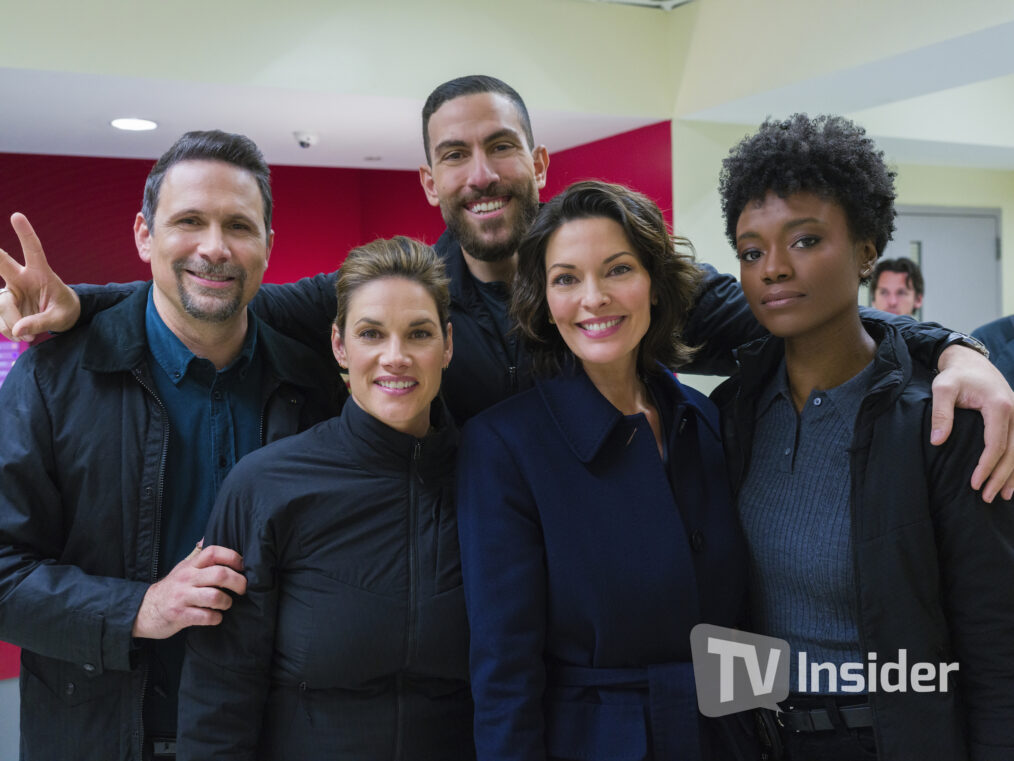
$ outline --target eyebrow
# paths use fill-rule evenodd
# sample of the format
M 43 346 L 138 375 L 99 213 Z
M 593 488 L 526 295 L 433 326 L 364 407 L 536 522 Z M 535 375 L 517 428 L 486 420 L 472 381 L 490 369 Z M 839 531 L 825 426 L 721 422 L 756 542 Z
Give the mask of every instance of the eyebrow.
M 383 321 L 368 317 L 361 317 L 354 323 L 357 327 L 360 324 L 365 324 L 378 327 L 383 327 L 384 325 Z M 432 318 L 427 317 L 414 320 L 409 325 L 409 327 L 415 327 L 428 324 L 435 325 L 436 323 Z
M 620 251 L 606 258 L 603 262 L 603 264 L 607 264 L 616 259 L 625 255 L 634 256 L 633 253 L 625 251 Z M 548 272 L 558 267 L 568 269 L 576 269 L 576 265 L 565 263 L 555 263 L 546 271 Z
M 788 221 L 782 226 L 782 230 L 789 230 L 806 224 L 810 224 L 814 223 L 822 225 L 826 223 L 822 220 L 814 217 L 807 217 Z M 759 238 L 762 236 L 757 232 L 752 231 L 747 231 L 737 236 L 736 240 Z
M 513 129 L 504 127 L 484 137 L 481 142 L 485 145 L 505 137 L 510 137 L 520 142 L 522 142 L 520 133 Z M 450 139 L 439 142 L 433 149 L 434 155 L 451 148 L 458 148 L 467 147 L 467 142 L 460 139 Z

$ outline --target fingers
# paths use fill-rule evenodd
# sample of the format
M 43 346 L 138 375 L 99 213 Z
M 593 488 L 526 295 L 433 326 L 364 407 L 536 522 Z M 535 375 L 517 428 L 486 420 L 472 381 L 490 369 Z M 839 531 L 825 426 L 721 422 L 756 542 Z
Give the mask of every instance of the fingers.
M 195 566 L 201 568 L 213 565 L 225 566 L 239 572 L 243 572 L 243 563 L 242 556 L 238 553 L 228 548 L 216 545 L 212 545 L 204 548 L 202 539 L 201 548 L 194 561 Z
M 22 247 L 26 267 L 39 268 L 48 268 L 48 264 L 40 241 L 33 228 L 25 215 L 17 211 L 11 217 L 11 223 L 18 237 Z
M 990 504 L 1000 492 L 1006 488 L 1010 493 L 1009 485 L 1014 477 L 1014 410 L 1008 400 L 1002 399 L 983 406 L 984 438 L 985 448 L 972 475 L 972 488 L 982 488 L 982 499 Z
M 20 338 L 16 338 L 14 329 L 21 319 L 21 314 L 16 303 L 12 292 L 8 291 L 0 292 L 0 333 L 7 339 L 12 341 L 23 340 L 32 340 L 35 336 Z
M 958 390 L 957 386 L 949 382 L 944 374 L 940 374 L 934 380 L 932 386 L 931 441 L 932 445 L 940 445 L 949 437 L 952 428 L 954 412 L 957 400 Z

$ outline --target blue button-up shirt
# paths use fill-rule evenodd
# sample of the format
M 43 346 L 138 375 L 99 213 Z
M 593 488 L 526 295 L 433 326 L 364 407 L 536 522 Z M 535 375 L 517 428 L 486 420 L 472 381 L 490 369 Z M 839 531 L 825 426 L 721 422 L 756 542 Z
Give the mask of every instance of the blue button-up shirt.
M 166 325 L 156 309 L 150 290 L 146 315 L 146 329 L 149 351 L 149 364 L 155 388 L 168 416 L 169 435 L 164 492 L 162 498 L 159 543 L 159 578 L 166 576 L 180 560 L 187 556 L 200 540 L 222 481 L 241 456 L 261 447 L 261 431 L 263 362 L 257 351 L 257 324 L 252 319 L 238 358 L 219 372 L 211 361 L 195 356 Z M 156 644 L 151 676 L 152 689 L 145 704 L 146 728 L 149 733 L 173 735 L 183 642 L 181 634 Z

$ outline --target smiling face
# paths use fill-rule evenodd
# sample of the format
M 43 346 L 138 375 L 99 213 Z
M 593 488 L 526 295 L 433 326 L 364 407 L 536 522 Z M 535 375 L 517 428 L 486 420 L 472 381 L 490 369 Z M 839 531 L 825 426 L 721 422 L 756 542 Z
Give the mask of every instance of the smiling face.
M 175 329 L 202 323 L 226 323 L 244 318 L 244 308 L 258 291 L 268 260 L 274 233 L 265 230 L 263 199 L 256 180 L 249 171 L 221 161 L 187 160 L 173 165 L 165 175 L 154 216 L 154 229 L 149 229 L 140 213 L 135 220 L 135 238 L 140 258 L 151 265 L 156 308 L 168 326 Z
M 516 107 L 503 94 L 481 93 L 458 97 L 446 102 L 432 114 L 427 127 L 431 146 L 430 164 L 420 167 L 420 178 L 430 204 L 440 207 L 445 222 L 466 253 L 482 261 L 495 262 L 510 258 L 538 212 L 539 190 L 545 185 L 548 154 L 542 145 L 534 149 L 528 145 Z
M 898 315 L 913 315 L 916 309 L 922 306 L 923 296 L 916 293 L 912 285 L 910 276 L 904 272 L 882 271 L 873 288 L 874 296 L 872 306 L 877 309 Z
M 620 225 L 612 219 L 597 217 L 567 221 L 552 234 L 546 248 L 546 297 L 548 308 L 563 340 L 585 368 L 635 373 L 639 345 L 649 327 L 652 292 L 650 277 Z
M 854 241 L 849 230 L 845 213 L 840 204 L 801 191 L 783 199 L 769 192 L 761 202 L 749 202 L 739 216 L 736 231 L 737 255 L 740 260 L 740 278 L 745 296 L 758 321 L 774 335 L 789 339 L 807 336 L 829 337 L 858 319 L 857 295 L 860 278 L 871 266 L 877 255 L 872 241 Z
M 359 286 L 351 295 L 343 332 L 333 326 L 332 343 L 335 356 L 341 366 L 348 368 L 351 398 L 366 412 L 390 427 L 416 437 L 423 437 L 429 428 L 431 403 L 439 391 L 442 369 L 450 361 L 452 351 L 450 325 L 445 339 L 434 299 L 421 284 L 402 277 L 384 277 Z

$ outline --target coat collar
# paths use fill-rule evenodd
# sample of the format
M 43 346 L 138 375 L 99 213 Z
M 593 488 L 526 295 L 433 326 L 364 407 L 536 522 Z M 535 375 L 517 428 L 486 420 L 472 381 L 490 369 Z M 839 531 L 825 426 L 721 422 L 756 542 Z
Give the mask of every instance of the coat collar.
M 150 283 L 112 307 L 97 314 L 91 324 L 84 351 L 83 366 L 86 370 L 101 373 L 130 372 L 146 362 L 148 349 L 145 327 L 145 313 Z M 248 310 L 248 320 L 257 321 L 257 347 L 275 377 L 279 380 L 299 388 L 313 388 L 321 385 L 315 375 L 321 372 L 321 365 L 309 350 L 277 333 Z
M 548 379 L 536 380 L 536 387 L 553 421 L 580 462 L 587 463 L 594 459 L 618 424 L 624 419 L 624 415 L 603 396 L 584 372 L 579 367 L 568 369 L 561 375 Z M 647 378 L 647 383 L 656 396 L 663 394 L 670 395 L 677 409 L 681 408 L 694 414 L 708 426 L 717 438 L 718 432 L 717 414 L 705 404 L 704 396 L 696 398 L 662 366 L 658 364 L 658 371 Z
M 431 431 L 421 439 L 393 429 L 365 411 L 351 397 L 342 408 L 339 425 L 343 432 L 343 439 L 355 439 L 356 443 L 348 448 L 369 470 L 402 473 L 408 462 L 414 458 L 422 472 L 450 475 L 453 471 L 458 438 L 458 433 L 451 416 L 442 399 L 439 395 L 431 405 Z

